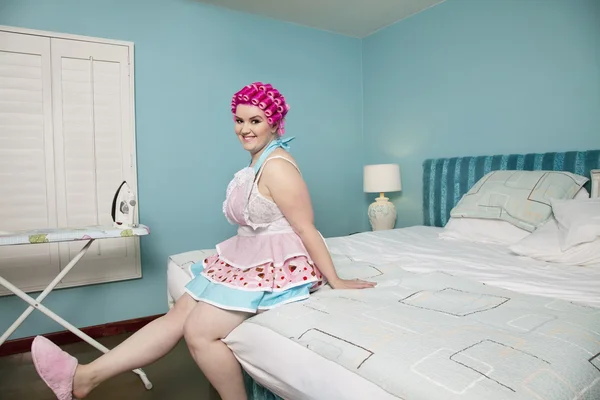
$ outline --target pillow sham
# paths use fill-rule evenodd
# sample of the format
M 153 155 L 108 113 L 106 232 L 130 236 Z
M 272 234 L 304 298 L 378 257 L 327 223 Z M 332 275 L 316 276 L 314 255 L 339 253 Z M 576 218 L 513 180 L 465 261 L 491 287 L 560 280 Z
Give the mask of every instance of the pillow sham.
M 513 244 L 530 234 L 530 232 L 517 227 L 506 221 L 500 220 L 473 218 L 455 218 L 451 217 L 445 227 L 443 231 L 439 233 L 439 237 L 445 239 L 455 239 L 473 242 L 488 243 L 507 245 Z
M 532 232 L 544 223 L 552 215 L 551 198 L 560 199 L 572 199 L 589 179 L 583 176 L 563 171 L 512 171 L 500 170 L 490 172 L 483 177 L 464 195 L 456 206 L 450 212 L 451 217 L 492 219 L 503 220 L 519 228 Z
M 515 226 L 506 221 L 489 219 L 451 217 L 438 237 L 445 239 L 453 239 L 484 243 L 490 243 L 506 245 L 510 245 L 518 242 L 530 234 L 530 232 Z M 584 186 L 576 194 L 575 199 L 585 199 L 589 198 L 589 193 Z
M 552 217 L 534 232 L 508 248 L 515 254 L 543 261 L 562 264 L 577 265 L 581 266 L 600 263 L 600 237 L 593 241 L 573 246 L 564 252 L 560 245 L 560 234 L 557 221 Z
M 565 251 L 577 245 L 594 241 L 600 237 L 600 198 L 564 200 L 551 199 L 552 208 L 554 216 L 558 224 L 561 249 Z

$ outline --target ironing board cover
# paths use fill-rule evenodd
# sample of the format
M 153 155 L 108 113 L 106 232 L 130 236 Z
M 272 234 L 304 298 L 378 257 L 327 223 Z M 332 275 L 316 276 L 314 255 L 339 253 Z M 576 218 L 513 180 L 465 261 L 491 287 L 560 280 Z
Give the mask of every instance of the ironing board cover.
M 114 238 L 140 236 L 149 235 L 150 229 L 146 226 L 141 224 L 134 228 L 121 229 L 111 226 L 92 226 L 76 228 L 53 228 L 17 231 L 8 232 L 4 231 L 0 231 L 0 246 L 27 244 L 62 242 L 85 240 Z

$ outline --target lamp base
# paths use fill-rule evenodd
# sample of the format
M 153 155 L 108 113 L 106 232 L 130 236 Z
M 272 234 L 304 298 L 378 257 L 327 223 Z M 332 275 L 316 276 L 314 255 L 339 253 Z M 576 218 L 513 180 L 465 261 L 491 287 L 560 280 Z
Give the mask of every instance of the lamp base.
M 395 207 L 389 200 L 389 199 L 381 195 L 368 207 L 368 216 L 373 231 L 394 229 L 397 215 Z

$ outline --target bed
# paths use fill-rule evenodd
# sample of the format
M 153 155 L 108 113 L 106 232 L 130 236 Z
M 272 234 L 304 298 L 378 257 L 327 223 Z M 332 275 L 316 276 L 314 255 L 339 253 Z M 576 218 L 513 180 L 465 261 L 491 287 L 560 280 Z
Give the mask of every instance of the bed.
M 325 287 L 305 302 L 292 304 L 255 316 L 234 330 L 225 340 L 243 366 L 250 398 L 265 400 L 330 399 L 582 399 L 600 399 L 600 247 L 574 246 L 569 251 L 586 247 L 587 251 L 553 253 L 545 257 L 518 254 L 519 245 L 539 232 L 544 246 L 548 242 L 543 234 L 551 225 L 549 221 L 533 229 L 523 221 L 513 222 L 514 214 L 502 216 L 504 225 L 481 225 L 491 231 L 507 234 L 498 240 L 467 240 L 448 228 L 453 224 L 473 217 L 465 204 L 472 195 L 481 204 L 480 187 L 493 181 L 497 171 L 565 171 L 586 178 L 582 189 L 555 205 L 555 213 L 573 198 L 598 197 L 600 151 L 592 151 L 431 159 L 423 162 L 423 225 L 326 239 L 339 275 L 343 277 L 367 279 L 378 283 L 376 290 L 338 291 Z M 180 296 L 189 277 L 189 266 L 211 254 L 214 250 L 198 250 L 171 256 L 168 263 L 168 290 L 170 304 Z M 538 203 L 527 214 L 539 215 Z M 544 188 L 545 194 L 555 189 L 556 184 Z M 487 207 L 481 214 L 493 212 L 494 207 Z M 484 238 L 488 232 L 482 231 L 476 234 Z M 497 224 L 495 220 L 484 219 L 486 223 Z M 536 202 L 535 195 L 527 199 Z

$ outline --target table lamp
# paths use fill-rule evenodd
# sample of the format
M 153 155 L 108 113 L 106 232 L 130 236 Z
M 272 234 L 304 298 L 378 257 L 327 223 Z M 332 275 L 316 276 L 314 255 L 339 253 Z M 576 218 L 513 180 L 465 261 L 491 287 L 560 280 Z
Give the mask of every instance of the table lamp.
M 384 194 L 386 192 L 392 192 L 401 191 L 401 181 L 399 165 L 395 164 L 380 164 L 376 165 L 368 165 L 364 167 L 364 192 L 369 193 L 380 193 L 380 196 L 368 207 L 368 216 L 373 231 L 390 229 L 394 228 L 397 214 L 395 207 Z

